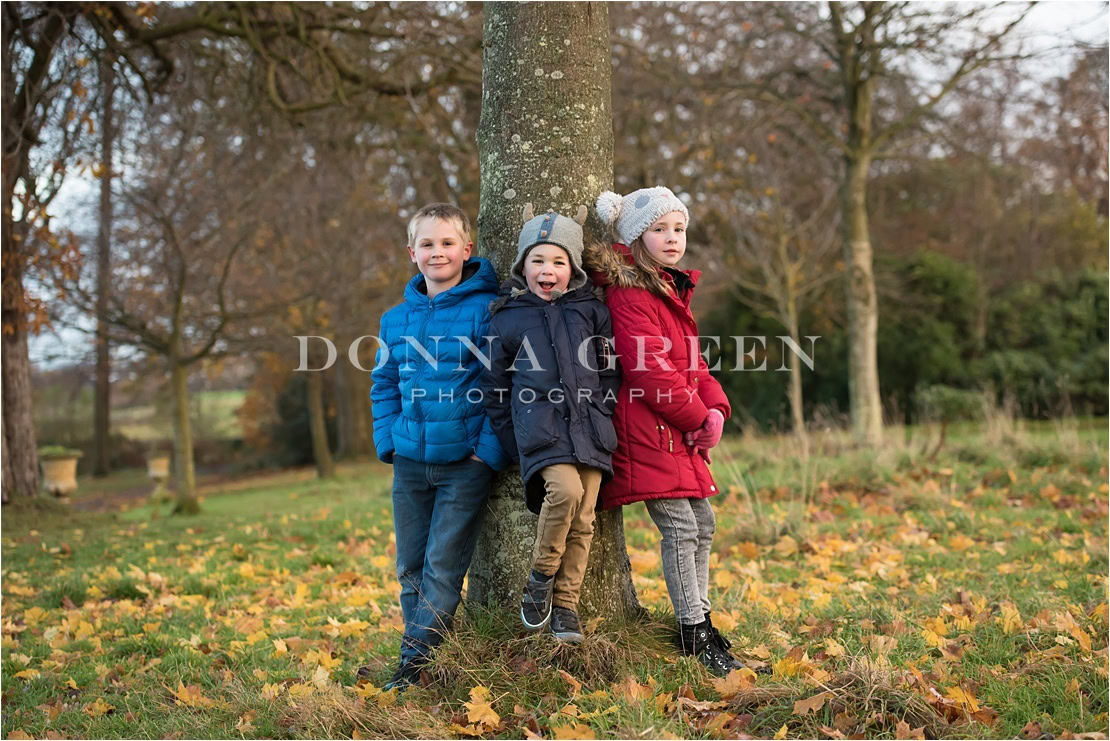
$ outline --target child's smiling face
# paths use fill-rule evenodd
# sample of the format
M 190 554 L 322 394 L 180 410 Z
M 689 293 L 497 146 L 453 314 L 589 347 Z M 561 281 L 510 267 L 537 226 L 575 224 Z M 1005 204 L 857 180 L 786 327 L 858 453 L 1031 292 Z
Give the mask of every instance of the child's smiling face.
M 683 257 L 686 247 L 686 219 L 681 211 L 671 211 L 653 222 L 643 234 L 641 238 L 648 253 L 661 264 L 667 267 L 674 267 Z
M 524 262 L 522 270 L 529 291 L 546 301 L 554 300 L 553 291 L 565 292 L 573 271 L 568 253 L 561 247 L 549 244 L 539 244 L 529 249 Z
M 460 234 L 459 227 L 451 221 L 435 218 L 425 218 L 418 221 L 412 244 L 408 248 L 412 262 L 416 263 L 421 274 L 425 276 L 429 296 L 433 296 L 458 284 L 461 278 L 463 263 L 470 257 L 473 245 Z

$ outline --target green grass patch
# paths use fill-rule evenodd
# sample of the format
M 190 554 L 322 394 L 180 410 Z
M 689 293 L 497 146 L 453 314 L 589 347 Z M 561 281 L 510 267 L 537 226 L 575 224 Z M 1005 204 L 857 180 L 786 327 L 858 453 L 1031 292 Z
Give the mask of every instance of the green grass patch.
M 46 500 L 22 501 L 5 507 L 2 533 L 4 736 L 224 738 L 456 737 L 473 731 L 489 737 L 593 735 L 600 738 L 776 736 L 890 738 L 915 732 L 942 738 L 1019 738 L 1033 730 L 1058 736 L 1107 732 L 1107 470 L 1105 425 L 1067 423 L 955 426 L 935 457 L 935 429 L 891 429 L 888 444 L 877 451 L 857 450 L 843 433 L 814 435 L 808 459 L 789 438 L 728 438 L 715 452 L 717 532 L 710 571 L 715 624 L 727 632 L 741 661 L 772 672 L 732 688 L 713 684 L 697 662 L 678 655 L 671 643 L 673 616 L 659 561 L 659 536 L 641 504 L 625 508 L 625 529 L 637 592 L 648 613 L 641 621 L 590 623 L 586 644 L 575 649 L 521 631 L 512 612 L 463 610 L 421 686 L 398 697 L 354 687 L 354 671 L 370 665 L 378 687 L 393 673 L 402 623 L 394 567 L 389 468 L 374 463 L 342 467 L 336 480 L 319 482 L 303 471 L 264 475 L 206 487 L 199 516 L 171 518 L 168 505 L 143 504 L 119 513 L 75 512 Z M 142 472 L 128 472 L 92 485 L 100 493 L 133 488 Z M 487 701 L 499 722 L 474 725 L 467 712 Z

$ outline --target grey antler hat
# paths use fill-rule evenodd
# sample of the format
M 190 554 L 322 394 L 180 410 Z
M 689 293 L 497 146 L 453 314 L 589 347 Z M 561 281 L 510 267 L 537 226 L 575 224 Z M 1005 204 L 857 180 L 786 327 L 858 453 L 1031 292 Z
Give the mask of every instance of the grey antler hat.
M 583 226 L 588 212 L 585 206 L 580 206 L 574 219 L 549 211 L 534 217 L 532 203 L 527 203 L 524 208 L 523 217 L 525 222 L 519 234 L 517 255 L 509 273 L 525 284 L 523 273 L 523 263 L 528 250 L 539 244 L 553 244 L 566 250 L 570 258 L 572 266 L 572 274 L 567 290 L 573 290 L 586 284 L 589 280 L 582 266 L 583 242 Z

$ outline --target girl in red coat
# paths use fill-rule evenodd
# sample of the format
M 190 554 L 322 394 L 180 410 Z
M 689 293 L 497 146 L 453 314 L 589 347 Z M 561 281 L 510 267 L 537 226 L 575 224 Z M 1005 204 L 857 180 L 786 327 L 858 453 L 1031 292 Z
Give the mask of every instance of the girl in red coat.
M 622 196 L 608 191 L 599 196 L 596 207 L 602 221 L 612 226 L 621 242 L 591 247 L 587 256 L 595 270 L 594 279 L 605 288 L 623 380 L 613 418 L 619 443 L 613 455 L 614 478 L 600 490 L 599 505 L 607 509 L 643 500 L 662 537 L 661 552 L 664 575 L 679 626 L 679 646 L 682 653 L 695 656 L 712 672 L 721 676 L 742 665 L 729 653 L 729 642 L 712 626 L 708 594 L 710 553 L 716 521 L 708 498 L 719 492 L 707 466 L 709 450 L 717 445 L 732 408 L 718 381 L 711 377 L 698 343 L 699 331 L 688 305 L 701 271 L 678 269 L 686 248 L 687 208 L 667 187 L 653 187 Z

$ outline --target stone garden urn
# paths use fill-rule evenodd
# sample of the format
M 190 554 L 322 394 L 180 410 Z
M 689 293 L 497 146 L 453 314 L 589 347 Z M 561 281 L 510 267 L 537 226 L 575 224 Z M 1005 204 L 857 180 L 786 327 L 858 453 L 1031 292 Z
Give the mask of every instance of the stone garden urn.
M 83 455 L 81 451 L 64 448 L 60 446 L 49 446 L 38 451 L 43 474 L 43 487 L 49 493 L 59 498 L 66 498 L 77 490 L 76 470 L 78 461 Z
M 148 477 L 155 483 L 155 487 L 150 496 L 154 502 L 168 501 L 169 497 L 165 485 L 169 475 L 169 469 L 171 457 L 169 453 L 163 452 L 154 452 L 147 457 Z

